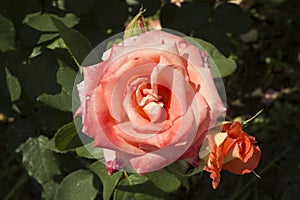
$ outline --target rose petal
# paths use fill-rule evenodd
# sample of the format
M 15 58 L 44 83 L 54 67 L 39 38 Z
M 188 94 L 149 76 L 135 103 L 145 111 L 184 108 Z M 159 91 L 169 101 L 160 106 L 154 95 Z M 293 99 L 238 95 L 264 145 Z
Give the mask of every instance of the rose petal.
M 199 88 L 202 95 L 208 103 L 211 109 L 210 113 L 212 121 L 211 122 L 210 127 L 214 126 L 215 122 L 216 122 L 217 118 L 224 114 L 226 110 L 222 101 L 221 100 L 212 77 L 210 68 L 207 68 L 203 60 L 207 55 L 197 48 L 189 44 L 187 44 L 185 48 L 179 48 L 180 55 L 182 55 L 188 62 L 187 70 L 191 82 L 196 84 L 196 88 Z
M 260 159 L 261 151 L 259 147 L 257 145 L 254 149 L 253 155 L 251 156 L 249 160 L 245 163 L 239 159 L 235 159 L 226 163 L 223 165 L 223 169 L 225 169 L 231 172 L 232 173 L 239 174 L 243 174 L 251 172 L 252 170 L 256 168 L 258 164 Z
M 95 146 L 100 147 L 107 148 L 112 150 L 129 152 L 135 154 L 143 153 L 144 151 L 136 147 L 129 144 L 122 139 L 118 136 L 120 130 L 116 126 L 116 122 L 111 116 L 109 112 L 108 107 L 103 96 L 103 89 L 101 85 L 96 88 L 94 93 L 91 97 L 91 102 L 93 102 L 93 105 L 90 105 L 91 113 L 89 116 L 89 121 L 86 121 L 86 127 L 89 129 L 85 132 L 97 132 L 94 135 L 95 142 Z
M 106 67 L 106 63 L 100 63 L 87 67 L 82 67 L 83 73 L 85 79 L 77 85 L 77 89 L 80 101 L 80 105 L 76 112 L 75 113 L 75 117 L 79 114 L 83 115 L 82 116 L 82 124 L 86 123 L 85 122 L 86 114 L 86 100 L 89 100 L 90 96 L 92 95 L 93 91 L 96 87 L 101 76 Z
M 112 175 L 115 171 L 124 169 L 125 167 L 129 165 L 129 161 L 130 157 L 126 157 L 129 155 L 123 153 L 117 152 L 113 150 L 107 149 L 104 148 L 103 151 L 104 158 L 106 167 L 106 169 L 109 175 Z
M 82 115 L 82 124 L 84 124 L 85 112 L 86 102 L 85 104 L 86 99 L 85 92 L 85 84 L 83 80 L 82 82 L 81 82 L 75 86 L 77 86 L 77 89 L 80 102 L 80 106 L 77 109 L 74 114 L 74 118 L 75 117 L 79 115 Z
M 132 158 L 130 161 L 134 169 L 139 173 L 145 173 L 157 170 L 161 168 L 170 164 L 179 158 L 191 144 L 196 134 L 197 127 L 194 123 L 194 118 L 193 114 L 191 110 L 189 110 L 184 117 L 176 120 L 173 125 L 170 131 L 174 133 L 169 133 L 176 136 L 173 139 L 173 141 L 178 141 L 175 143 L 186 141 L 186 145 L 177 146 L 176 147 L 174 143 L 152 152 L 136 157 Z
M 104 97 L 108 103 L 108 108 L 111 114 L 111 115 L 116 121 L 121 122 L 124 120 L 125 113 L 124 108 L 124 99 L 129 98 L 132 93 L 134 92 L 134 88 L 129 91 L 128 83 L 131 79 L 142 80 L 140 81 L 145 81 L 148 79 L 144 78 L 140 78 L 136 77 L 137 74 L 142 77 L 145 76 L 150 73 L 155 65 L 154 64 L 150 64 L 148 65 L 144 65 L 138 66 L 124 74 L 123 75 L 117 82 L 117 84 L 113 85 L 114 81 L 102 83 L 102 87 L 104 87 L 107 91 L 102 94 L 98 95 L 103 95 L 103 99 Z M 134 87 L 134 86 L 138 87 L 138 83 L 132 86 Z M 126 95 L 127 94 L 130 96 L 126 97 Z M 126 100 L 129 101 L 129 99 Z
M 186 112 L 189 107 L 189 106 L 195 95 L 195 92 L 188 82 L 185 78 L 185 73 L 183 68 L 178 66 L 164 66 L 158 65 L 158 71 L 157 84 L 163 86 L 171 91 L 171 95 L 167 103 L 167 111 L 169 115 L 170 120 L 174 121 L 177 118 L 181 116 Z
M 206 120 L 207 120 L 209 114 L 206 107 L 200 107 L 199 103 L 197 100 L 202 97 L 196 97 L 191 103 L 190 107 L 187 111 L 184 116 L 176 120 L 170 130 L 176 132 L 174 137 L 169 145 L 150 153 L 137 157 L 131 159 L 130 161 L 134 169 L 139 173 L 145 173 L 159 169 L 170 164 L 181 157 L 187 150 L 195 140 L 198 132 L 203 134 L 203 130 L 199 130 L 199 123 L 203 129 L 205 129 L 208 125 Z M 194 96 L 200 95 L 199 93 Z M 177 145 L 182 144 L 184 145 Z M 152 161 L 155 160 L 155 162 Z

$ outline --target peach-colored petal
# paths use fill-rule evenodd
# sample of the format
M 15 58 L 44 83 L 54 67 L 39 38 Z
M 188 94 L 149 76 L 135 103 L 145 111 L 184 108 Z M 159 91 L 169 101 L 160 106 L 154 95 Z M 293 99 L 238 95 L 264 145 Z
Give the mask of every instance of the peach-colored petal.
M 225 169 L 233 173 L 238 174 L 243 174 L 251 172 L 252 170 L 256 168 L 258 164 L 260 159 L 261 151 L 259 147 L 257 146 L 256 146 L 252 155 L 246 163 L 239 159 L 235 159 L 226 163 L 223 165 L 223 169 Z
M 98 133 L 94 135 L 95 142 L 95 146 L 100 147 L 107 148 L 112 150 L 129 152 L 134 154 L 143 153 L 144 151 L 140 149 L 125 142 L 122 138 L 118 137 L 120 130 L 116 126 L 116 122 L 111 116 L 109 112 L 108 107 L 103 96 L 103 89 L 100 84 L 95 90 L 95 92 L 92 96 L 90 101 L 94 103 L 91 106 L 93 109 L 90 115 L 91 121 L 85 123 L 90 126 L 89 131 Z
M 205 100 L 200 94 L 201 93 L 197 93 L 195 96 L 199 105 L 201 105 L 202 109 L 206 108 L 206 113 L 201 113 L 202 115 L 204 114 L 204 116 L 200 116 L 201 123 L 199 123 L 199 126 L 197 134 L 191 146 L 190 147 L 180 158 L 181 159 L 193 158 L 195 161 L 196 157 L 198 161 L 198 156 L 200 149 L 201 146 L 205 138 L 207 130 L 208 130 L 210 121 L 209 112 L 210 109 L 209 108 Z
M 233 138 L 234 139 L 235 139 L 244 135 L 245 135 L 245 133 L 242 129 L 242 126 L 240 122 L 233 122 L 230 127 L 227 133 L 229 137 Z
M 107 66 L 106 66 L 105 62 L 103 62 L 87 67 L 82 67 L 83 73 L 85 80 L 77 84 L 77 89 L 79 96 L 80 102 L 80 106 L 75 113 L 75 117 L 76 116 L 80 114 L 82 115 L 82 124 L 85 124 L 86 110 L 86 100 L 89 100 L 90 96 L 91 96 L 93 91 L 96 87 L 101 76 L 103 72 Z
M 116 81 L 117 80 L 113 80 L 106 82 L 102 82 L 102 86 L 107 91 L 102 94 L 98 94 L 103 96 L 103 98 L 105 98 L 108 104 L 108 108 L 112 117 L 117 121 L 121 123 L 124 119 L 125 115 L 124 107 L 124 103 L 125 95 L 128 94 L 128 99 L 130 96 L 130 92 L 133 93 L 134 89 L 130 91 L 127 90 L 131 88 L 127 86 L 132 79 L 136 81 L 138 80 L 147 82 L 147 78 L 143 78 L 144 77 L 152 71 L 155 66 L 155 64 L 151 64 L 143 65 L 139 65 L 131 70 L 130 70 L 125 73 L 124 73 L 122 77 Z M 133 88 L 134 86 L 138 87 L 138 84 L 132 84 Z
M 207 54 L 195 47 L 187 43 L 182 43 L 182 48 L 179 48 L 180 55 L 182 55 L 188 62 L 187 70 L 191 82 L 195 84 L 195 88 L 199 88 L 199 90 L 202 95 L 208 103 L 211 109 L 210 113 L 211 117 L 211 122 L 210 127 L 214 126 L 217 119 L 219 117 L 225 113 L 226 109 L 216 89 L 216 87 L 212 77 L 211 71 L 207 62 Z
M 207 166 L 203 169 L 211 173 L 213 188 L 217 187 L 220 180 L 220 172 L 222 168 L 227 170 L 233 173 L 240 174 L 248 173 L 257 167 L 260 157 L 261 152 L 259 148 L 256 144 L 255 138 L 246 134 L 241 128 L 241 123 L 235 122 L 231 124 L 224 124 L 222 131 L 224 132 L 216 133 L 211 135 L 207 135 L 208 144 L 211 150 L 211 152 L 208 157 Z
M 115 171 L 124 169 L 126 167 L 130 164 L 129 161 L 131 159 L 132 155 L 124 153 L 125 152 L 117 152 L 113 150 L 107 149 L 103 149 L 104 160 L 106 165 L 106 169 L 109 175 L 113 174 Z
M 204 167 L 204 170 L 211 173 L 210 176 L 210 177 L 212 180 L 212 186 L 215 190 L 218 186 L 220 181 L 220 172 L 222 168 L 223 159 L 224 159 L 223 149 L 223 145 L 219 145 L 221 146 L 214 146 L 208 160 L 207 166 Z
M 139 173 L 146 173 L 151 171 L 158 170 L 170 164 L 175 161 L 186 151 L 188 146 L 190 146 L 193 141 L 197 131 L 197 127 L 194 123 L 194 118 L 193 114 L 191 110 L 189 110 L 182 119 L 177 119 L 172 127 L 170 131 L 174 133 L 176 132 L 175 136 L 172 141 L 172 144 L 169 145 L 157 150 L 138 157 L 133 157 L 130 161 L 134 169 Z M 184 143 L 184 145 L 176 146 L 177 143 Z

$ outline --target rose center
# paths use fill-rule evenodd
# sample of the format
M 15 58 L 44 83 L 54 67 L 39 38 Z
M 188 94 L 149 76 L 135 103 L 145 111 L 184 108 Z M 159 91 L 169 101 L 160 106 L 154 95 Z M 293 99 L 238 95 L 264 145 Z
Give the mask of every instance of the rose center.
M 150 84 L 140 84 L 136 91 L 136 101 L 139 106 L 139 108 L 137 108 L 138 112 L 144 117 L 153 123 L 157 122 L 161 122 L 165 120 L 166 118 L 166 112 L 164 107 L 164 103 L 160 100 L 162 100 L 162 96 L 159 95 L 156 87 L 152 89 Z

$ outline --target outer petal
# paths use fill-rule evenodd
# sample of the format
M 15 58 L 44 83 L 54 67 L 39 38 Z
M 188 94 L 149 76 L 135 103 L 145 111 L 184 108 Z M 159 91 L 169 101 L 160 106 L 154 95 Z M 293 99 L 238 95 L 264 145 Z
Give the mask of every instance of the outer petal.
M 199 105 L 204 109 L 206 108 L 206 113 L 202 113 L 206 115 L 204 116 L 200 116 L 200 120 L 202 119 L 201 123 L 199 123 L 199 126 L 196 137 L 195 138 L 192 145 L 190 147 L 180 158 L 181 159 L 193 158 L 197 158 L 198 160 L 198 156 L 200 148 L 205 138 L 207 131 L 209 127 L 210 122 L 209 111 L 210 110 L 207 103 L 200 93 L 197 93 L 195 96 Z
M 125 167 L 129 165 L 129 161 L 130 157 L 127 155 L 123 153 L 114 151 L 114 150 L 107 149 L 103 149 L 104 159 L 105 159 L 106 169 L 109 175 L 113 174 L 115 171 L 124 169 Z
M 196 84 L 196 88 L 199 88 L 202 95 L 205 98 L 211 109 L 210 114 L 212 120 L 210 126 L 211 127 L 215 125 L 216 119 L 222 115 L 226 110 L 222 101 L 221 100 L 219 95 L 212 77 L 211 72 L 207 60 L 208 55 L 199 49 L 187 43 L 185 45 L 181 45 L 182 48 L 179 48 L 180 55 L 182 55 L 188 62 L 187 70 L 189 74 L 190 79 L 192 83 Z
M 97 85 L 101 76 L 103 72 L 106 68 L 107 66 L 105 62 L 102 62 L 88 67 L 84 67 L 82 68 L 83 70 L 84 80 L 77 85 L 77 88 L 79 96 L 80 102 L 80 106 L 76 112 L 75 111 L 75 116 L 76 116 L 80 114 L 82 115 L 82 124 L 84 125 L 85 123 L 87 102 L 85 101 L 89 100 L 89 99 Z M 89 133 L 91 134 L 90 136 L 92 137 L 93 133 Z
M 245 163 L 243 162 L 239 159 L 235 159 L 226 163 L 223 165 L 223 169 L 225 169 L 233 173 L 238 174 L 243 174 L 251 172 L 252 170 L 256 168 L 258 164 L 260 159 L 261 151 L 259 147 L 257 145 L 254 149 L 254 152 L 251 158 Z

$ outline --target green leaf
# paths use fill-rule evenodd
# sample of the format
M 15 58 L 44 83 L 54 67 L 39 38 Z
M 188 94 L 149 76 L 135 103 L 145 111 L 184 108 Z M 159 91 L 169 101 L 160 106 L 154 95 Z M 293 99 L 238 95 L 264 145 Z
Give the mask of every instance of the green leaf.
M 59 186 L 60 185 L 54 182 L 49 182 L 43 185 L 42 198 L 42 199 L 47 200 L 53 200 L 55 193 L 56 193 Z
M 60 35 L 64 41 L 69 51 L 73 57 L 78 66 L 80 66 L 84 60 L 86 56 L 90 53 L 93 48 L 89 41 L 77 31 L 69 28 L 64 24 L 60 21 L 54 17 L 51 17 L 52 22 L 54 23 Z
M 90 167 L 91 170 L 100 178 L 103 185 L 103 199 L 105 200 L 109 200 L 115 188 L 123 174 L 123 172 L 121 171 L 116 172 L 110 176 L 108 174 L 106 170 L 106 166 L 102 163 L 99 161 L 95 161 Z
M 56 158 L 54 156 L 52 151 L 51 151 L 47 148 L 47 144 L 49 140 L 45 136 L 41 136 L 37 138 L 30 138 L 17 149 L 17 152 L 22 152 L 23 158 L 22 156 L 22 160 L 23 164 L 28 172 L 28 174 L 36 179 L 38 183 L 42 184 L 42 185 L 50 181 L 55 175 L 59 175 L 60 171 L 58 167 Z
M 54 39 L 55 38 L 59 36 L 59 34 L 57 33 L 48 33 L 50 34 L 46 33 L 44 34 L 42 34 L 39 39 L 37 43 L 37 44 L 41 44 L 42 43 L 47 42 Z
M 60 37 L 58 38 L 51 43 L 52 44 L 47 45 L 47 48 L 50 49 L 54 50 L 58 48 L 63 48 L 67 49 L 66 45 L 62 38 Z
M 144 176 L 140 176 L 137 174 L 133 174 L 121 180 L 117 186 L 117 187 L 114 194 L 114 200 L 126 199 L 141 200 L 147 199 L 156 200 L 160 200 L 164 199 L 164 193 L 160 190 L 151 182 Z
M 51 18 L 54 18 L 59 21 L 63 23 L 68 27 L 72 27 L 79 23 L 79 18 L 75 15 L 71 13 L 67 13 L 64 17 L 58 17 L 57 15 L 46 13 L 41 14 L 40 12 L 35 12 L 37 13 L 31 13 L 27 15 L 26 16 L 23 21 L 24 24 L 26 24 L 32 28 L 40 31 L 49 32 L 56 32 L 57 30 L 56 26 L 55 26 L 51 20 Z
M 17 78 L 11 74 L 9 70 L 6 68 L 5 68 L 7 84 L 11 99 L 11 101 L 16 101 L 20 98 L 21 92 L 21 86 Z
M 172 192 L 176 190 L 180 187 L 181 183 L 176 177 L 176 176 L 172 174 L 165 170 L 161 171 L 163 172 L 157 171 L 151 172 L 144 175 L 149 180 L 157 187 L 165 192 Z
M 238 5 L 229 3 L 223 3 L 216 8 L 215 15 L 215 20 L 217 24 L 218 24 L 226 31 L 233 34 L 241 34 L 247 32 L 251 27 L 251 20 L 250 15 L 241 9 Z
M 82 145 L 82 143 L 78 135 L 74 122 L 73 121 L 67 124 L 62 127 L 56 132 L 54 137 L 55 145 L 60 151 L 63 151 L 77 147 L 81 145 Z
M 37 100 L 42 102 L 49 106 L 62 111 L 66 111 L 71 112 L 72 110 L 72 94 L 74 81 L 76 77 L 76 72 L 66 65 L 63 61 L 59 60 L 58 59 L 59 68 L 56 75 L 57 79 L 57 82 L 61 85 L 62 89 L 61 88 L 61 93 L 53 95 L 45 94 L 38 96 Z
M 231 74 L 235 71 L 237 67 L 235 61 L 222 55 L 218 49 L 213 45 L 205 41 L 198 38 L 186 37 L 183 38 L 192 44 L 196 46 L 202 50 L 206 51 L 210 56 L 209 59 L 213 77 L 225 77 Z
M 27 95 L 31 98 L 37 99 L 36 98 L 44 93 L 52 94 L 56 94 L 60 92 L 61 86 L 57 82 L 57 72 L 59 67 L 56 60 L 57 55 L 55 55 L 53 51 L 50 51 L 46 49 L 42 48 L 43 49 L 36 49 L 36 52 L 31 54 L 41 54 L 38 56 L 30 55 L 34 57 L 34 58 L 15 66 L 15 67 L 11 68 L 13 73 L 19 80 L 23 90 L 24 89 L 26 95 Z
M 22 152 L 22 160 L 23 164 L 27 171 L 29 175 L 33 177 L 38 183 L 42 185 L 43 189 L 42 195 L 44 199 L 49 200 L 53 199 L 56 190 L 58 185 L 53 181 L 53 177 L 61 174 L 60 170 L 58 166 L 58 162 L 52 151 L 50 151 L 47 147 L 49 140 L 44 136 L 40 136 L 37 138 L 30 138 L 24 143 L 20 145 L 16 152 Z
M 83 146 L 81 146 L 77 148 L 76 149 L 76 154 L 80 157 L 82 157 L 90 159 L 98 159 L 103 158 L 103 152 L 102 148 L 95 148 L 94 146 L 94 142 L 91 142 Z
M 124 37 L 122 38 L 126 39 L 136 35 L 138 35 L 146 31 L 146 27 L 143 15 L 142 14 L 146 11 L 141 9 L 138 13 L 130 22 L 127 26 L 124 33 Z
M 176 177 L 187 190 L 189 190 L 190 189 L 188 181 L 188 176 L 185 175 L 184 172 L 177 164 L 174 163 L 166 167 L 166 171 L 167 170 L 172 174 L 176 176 Z
M 208 163 L 201 160 L 199 160 L 198 165 L 199 166 L 189 171 L 186 175 L 186 176 L 190 177 L 200 173 L 203 172 L 204 166 L 208 165 L 206 164 Z
M 90 172 L 86 170 L 78 170 L 76 171 L 71 173 L 63 179 L 63 180 L 60 184 L 55 196 L 54 200 L 92 200 L 96 197 L 97 193 L 97 191 L 94 186 L 93 183 L 93 174 Z
M 13 25 L 11 21 L 4 17 L 5 16 L 0 15 L 0 28 L 1 26 L 0 33 L 0 52 L 5 52 L 16 49 L 15 48 L 15 30 Z

